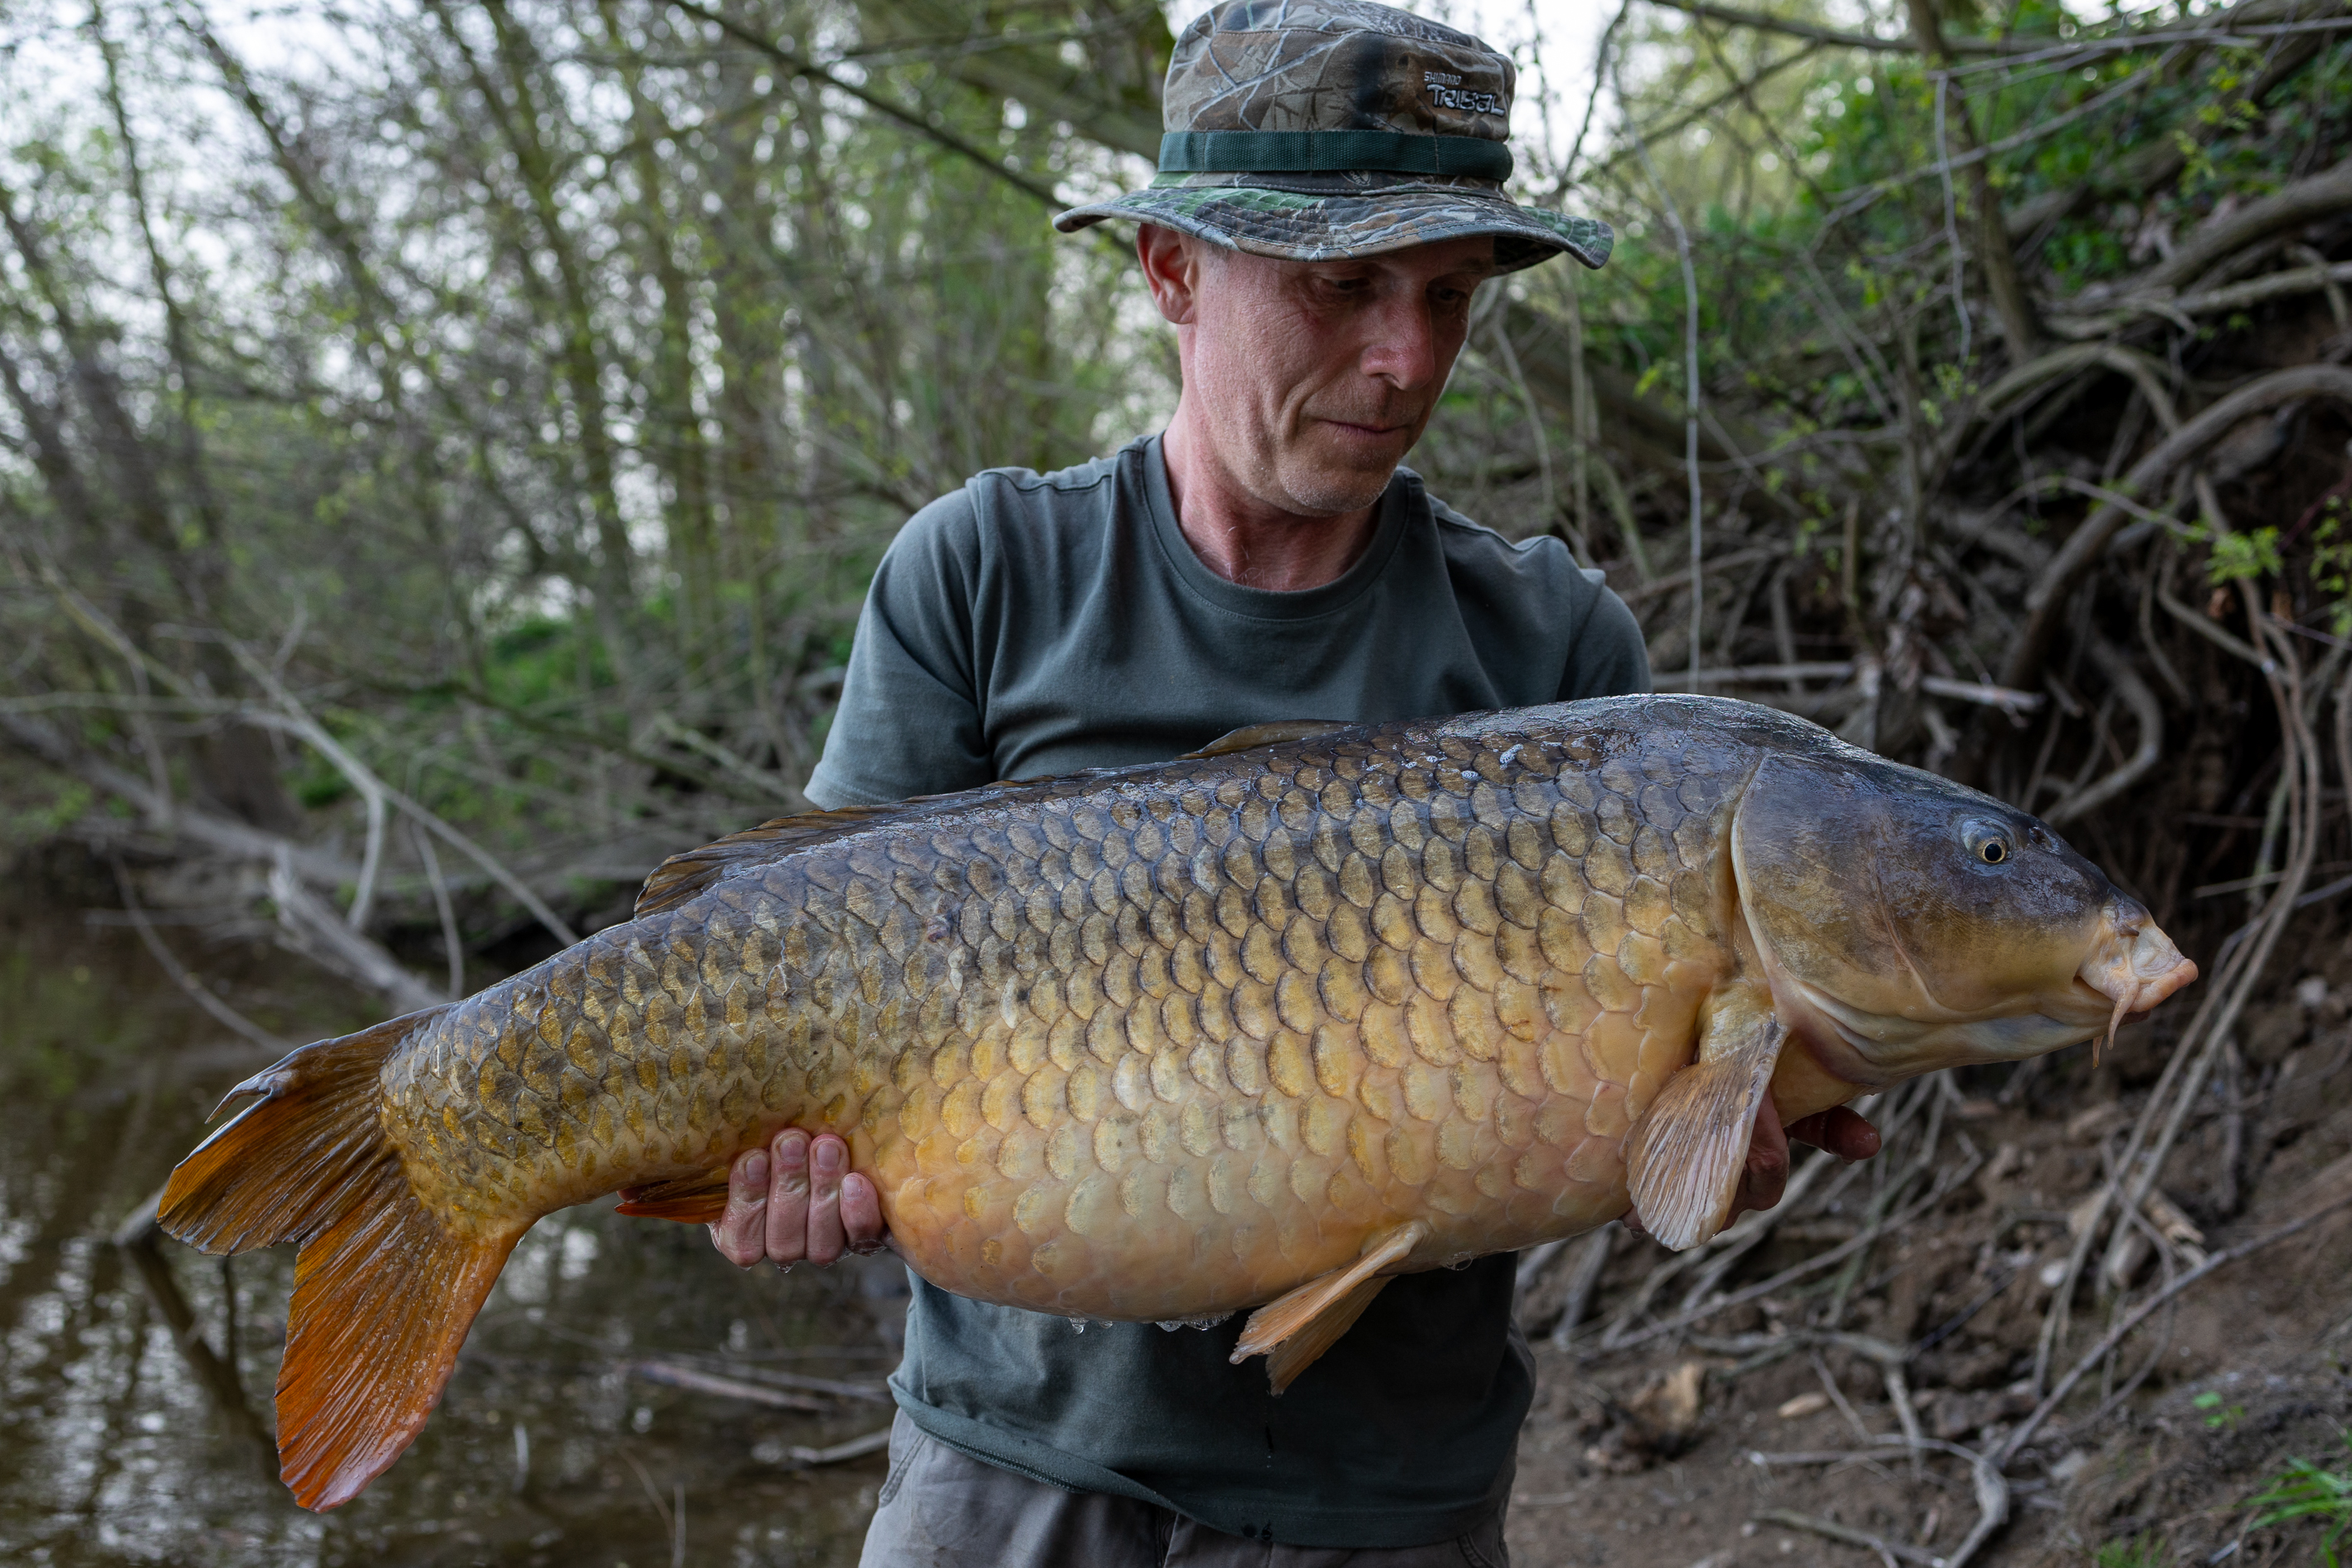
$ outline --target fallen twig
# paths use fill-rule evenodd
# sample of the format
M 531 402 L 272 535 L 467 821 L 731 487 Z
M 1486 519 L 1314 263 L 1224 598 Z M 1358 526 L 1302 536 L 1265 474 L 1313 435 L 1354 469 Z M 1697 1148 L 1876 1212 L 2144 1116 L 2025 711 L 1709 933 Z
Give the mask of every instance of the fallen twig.
M 1880 1438 L 1871 1449 L 1792 1452 L 1774 1454 L 1750 1449 L 1748 1460 L 1758 1466 L 1829 1464 L 1877 1460 L 1899 1451 L 1936 1451 L 1969 1461 L 1979 1510 L 1979 1520 L 1951 1553 L 1927 1557 L 1928 1568 L 1964 1568 L 1987 1540 L 2008 1521 L 2010 1489 L 1992 1456 L 1939 1439 L 1890 1435 Z
M 1875 1552 L 1885 1559 L 1916 1564 L 1921 1568 L 1937 1568 L 1943 1560 L 1924 1550 L 1790 1510 L 1766 1510 L 1752 1516 L 1757 1522 L 1776 1524 Z
M 451 1000 L 404 968 L 386 949 L 344 921 L 294 875 L 289 861 L 282 857 L 272 863 L 268 886 L 289 946 L 383 994 L 400 1013 L 416 1012 Z
M 1958 1184 L 1972 1176 L 1981 1159 L 1972 1157 L 1948 1169 L 1928 1192 L 1912 1205 L 1826 1252 L 1795 1265 L 1755 1285 L 1724 1296 L 1640 1331 L 1610 1340 L 1583 1352 L 1579 1359 L 1589 1360 L 1629 1349 L 1681 1330 L 1737 1305 L 1762 1298 L 1801 1278 L 1848 1258 L 1879 1238 L 1885 1231 L 1906 1224 L 1928 1211 Z
M 245 714 L 247 721 L 280 728 L 310 743 L 357 785 L 362 785 L 371 804 L 371 844 L 377 847 L 377 801 L 396 806 L 422 826 L 467 856 L 520 902 L 564 947 L 575 944 L 581 938 L 547 904 L 496 857 L 410 796 L 389 786 L 336 741 L 249 650 L 231 640 L 227 645 L 249 674 L 260 684 L 282 710 L 251 710 Z M 364 910 L 358 898 L 354 897 L 354 925 Z M 371 869 L 363 867 L 362 880 L 371 877 Z
M 848 1461 L 885 1451 L 889 1446 L 891 1428 L 887 1426 L 876 1431 L 828 1447 L 818 1447 L 793 1446 L 786 1450 L 788 1458 L 798 1467 L 816 1467 Z
M 2057 1382 L 2050 1393 L 1990 1457 L 2005 1470 L 2084 1374 L 2099 1363 L 2150 1315 L 2185 1290 L 2222 1268 L 2291 1237 L 2352 1204 L 2350 1192 L 2313 1212 L 2262 1236 L 2217 1253 L 2201 1265 L 2180 1275 L 2119 1321 Z
M 1577 1328 L 1580 1327 L 1622 1227 L 1613 1221 L 1583 1240 L 1573 1259 L 1573 1275 L 1560 1315 L 1551 1329 L 1550 1343 L 1559 1350 L 1569 1349 Z
M 126 910 L 143 944 L 176 985 L 210 1016 L 241 1037 L 264 1048 L 282 1054 L 292 1048 L 292 1045 L 257 1026 L 200 983 L 182 966 L 155 931 L 119 857 L 110 857 L 110 866 Z
M 720 1373 L 692 1365 L 688 1357 L 672 1356 L 642 1359 L 632 1364 L 674 1366 L 688 1371 L 764 1385 L 875 1403 L 890 1404 L 892 1397 L 885 1386 L 870 1382 L 854 1382 L 837 1378 L 824 1378 L 765 1368 L 746 1367 L 731 1361 L 724 1363 L 730 1370 Z
M 835 1402 L 807 1394 L 730 1378 L 664 1362 L 637 1361 L 625 1363 L 623 1369 L 627 1375 L 651 1383 L 782 1409 L 825 1414 L 835 1408 Z

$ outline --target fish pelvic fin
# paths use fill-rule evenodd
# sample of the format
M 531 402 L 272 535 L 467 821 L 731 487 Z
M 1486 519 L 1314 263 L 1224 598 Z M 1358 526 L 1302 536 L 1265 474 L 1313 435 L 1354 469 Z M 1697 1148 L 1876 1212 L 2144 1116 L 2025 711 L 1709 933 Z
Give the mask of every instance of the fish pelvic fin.
M 1669 1079 L 1631 1136 L 1628 1164 L 1634 1210 L 1643 1229 L 1663 1245 L 1678 1251 L 1708 1240 L 1726 1225 L 1747 1161 L 1757 1119 L 1788 1035 L 1761 988 L 1740 985 L 1710 998 L 1697 1059 Z
M 724 1215 L 729 1194 L 729 1166 L 719 1166 L 711 1171 L 687 1177 L 621 1189 L 617 1215 L 662 1219 L 691 1224 L 713 1224 Z
M 1229 1362 L 1236 1365 L 1253 1355 L 1265 1354 L 1270 1388 L 1277 1395 L 1344 1335 L 1390 1280 L 1380 1271 L 1402 1261 L 1431 1232 L 1427 1223 L 1416 1219 L 1370 1238 L 1356 1263 L 1307 1282 L 1255 1311 L 1246 1322 Z
M 350 1500 L 405 1449 L 437 1403 L 469 1326 L 526 1224 L 494 1232 L 472 1232 L 431 1211 L 415 1189 L 380 1118 L 383 1060 L 438 1008 L 300 1049 L 231 1093 L 260 1097 L 199 1146 L 173 1173 L 159 1208 L 164 1231 L 208 1252 L 236 1252 L 289 1240 L 299 1244 L 285 1351 L 276 1390 L 281 1476 L 303 1508 L 324 1511 Z

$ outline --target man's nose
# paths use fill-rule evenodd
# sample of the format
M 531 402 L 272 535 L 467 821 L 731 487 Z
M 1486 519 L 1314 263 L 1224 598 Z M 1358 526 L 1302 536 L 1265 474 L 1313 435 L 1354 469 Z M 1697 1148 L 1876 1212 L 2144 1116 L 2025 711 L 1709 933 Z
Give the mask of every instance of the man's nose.
M 1401 390 L 1411 391 L 1429 384 L 1444 373 L 1440 326 L 1427 300 L 1401 290 L 1382 300 L 1370 315 L 1367 343 L 1360 363 L 1364 374 L 1388 381 Z

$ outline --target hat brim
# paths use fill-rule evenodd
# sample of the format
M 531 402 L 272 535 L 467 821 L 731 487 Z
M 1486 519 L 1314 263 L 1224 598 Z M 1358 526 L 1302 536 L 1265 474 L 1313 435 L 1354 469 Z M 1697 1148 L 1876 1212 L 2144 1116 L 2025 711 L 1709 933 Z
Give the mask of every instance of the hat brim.
M 1126 218 L 1178 229 L 1227 247 L 1284 259 L 1318 261 L 1360 258 L 1462 237 L 1492 236 L 1500 270 L 1518 270 L 1566 252 L 1591 269 L 1604 265 L 1613 246 L 1613 231 L 1600 220 L 1523 206 L 1458 183 L 1391 184 L 1371 189 L 1302 191 L 1254 183 L 1179 184 L 1164 179 L 1150 188 L 1058 213 L 1054 226 L 1066 233 L 1107 219 Z

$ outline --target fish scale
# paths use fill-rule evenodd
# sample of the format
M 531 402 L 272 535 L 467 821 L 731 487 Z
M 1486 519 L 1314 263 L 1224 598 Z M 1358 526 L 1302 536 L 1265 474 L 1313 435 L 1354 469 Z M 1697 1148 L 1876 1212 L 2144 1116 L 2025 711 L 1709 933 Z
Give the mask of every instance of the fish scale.
M 1247 731 L 1196 758 L 774 822 L 671 859 L 649 879 L 635 917 L 467 1000 L 304 1048 L 232 1093 L 259 1097 L 175 1170 L 160 1216 L 173 1234 L 217 1251 L 301 1242 L 278 1404 L 283 1471 L 305 1506 L 334 1507 L 390 1463 L 422 1425 L 513 1241 L 541 1215 L 620 1189 L 625 1213 L 709 1220 L 724 1209 L 728 1163 L 786 1126 L 840 1132 L 878 1192 L 893 1245 L 927 1280 L 968 1298 L 1087 1319 L 1202 1321 L 1255 1306 L 1234 1356 L 1263 1355 L 1278 1391 L 1342 1334 L 1388 1278 L 1579 1233 L 1638 1208 L 1654 1236 L 1687 1247 L 1727 1223 L 1752 1133 L 1769 1107 L 1800 1117 L 1939 1065 L 2016 1058 L 2087 1038 L 2195 975 L 2143 910 L 2030 817 L 1940 779 L 1878 761 L 1799 721 L 1719 698 L 1640 698 L 1267 738 Z
M 910 1263 L 945 1289 L 1010 1305 L 1097 1318 L 1177 1319 L 1260 1299 L 1352 1260 L 1368 1236 L 1407 1217 L 1437 1215 L 1417 1263 L 1457 1260 L 1591 1227 L 1626 1207 L 1622 1135 L 1666 1075 L 1689 1057 L 1697 998 L 1724 967 L 1724 889 L 1705 869 L 1743 768 L 1674 732 L 1451 733 L 1428 726 L 1190 763 L 1115 784 L 1086 778 L 995 793 L 984 805 L 875 826 L 725 878 L 689 902 L 611 931 L 428 1024 L 387 1068 L 383 1121 L 419 1188 L 457 1213 L 495 1219 L 474 1194 L 531 1188 L 541 1208 L 709 1169 L 784 1122 L 845 1133 Z

